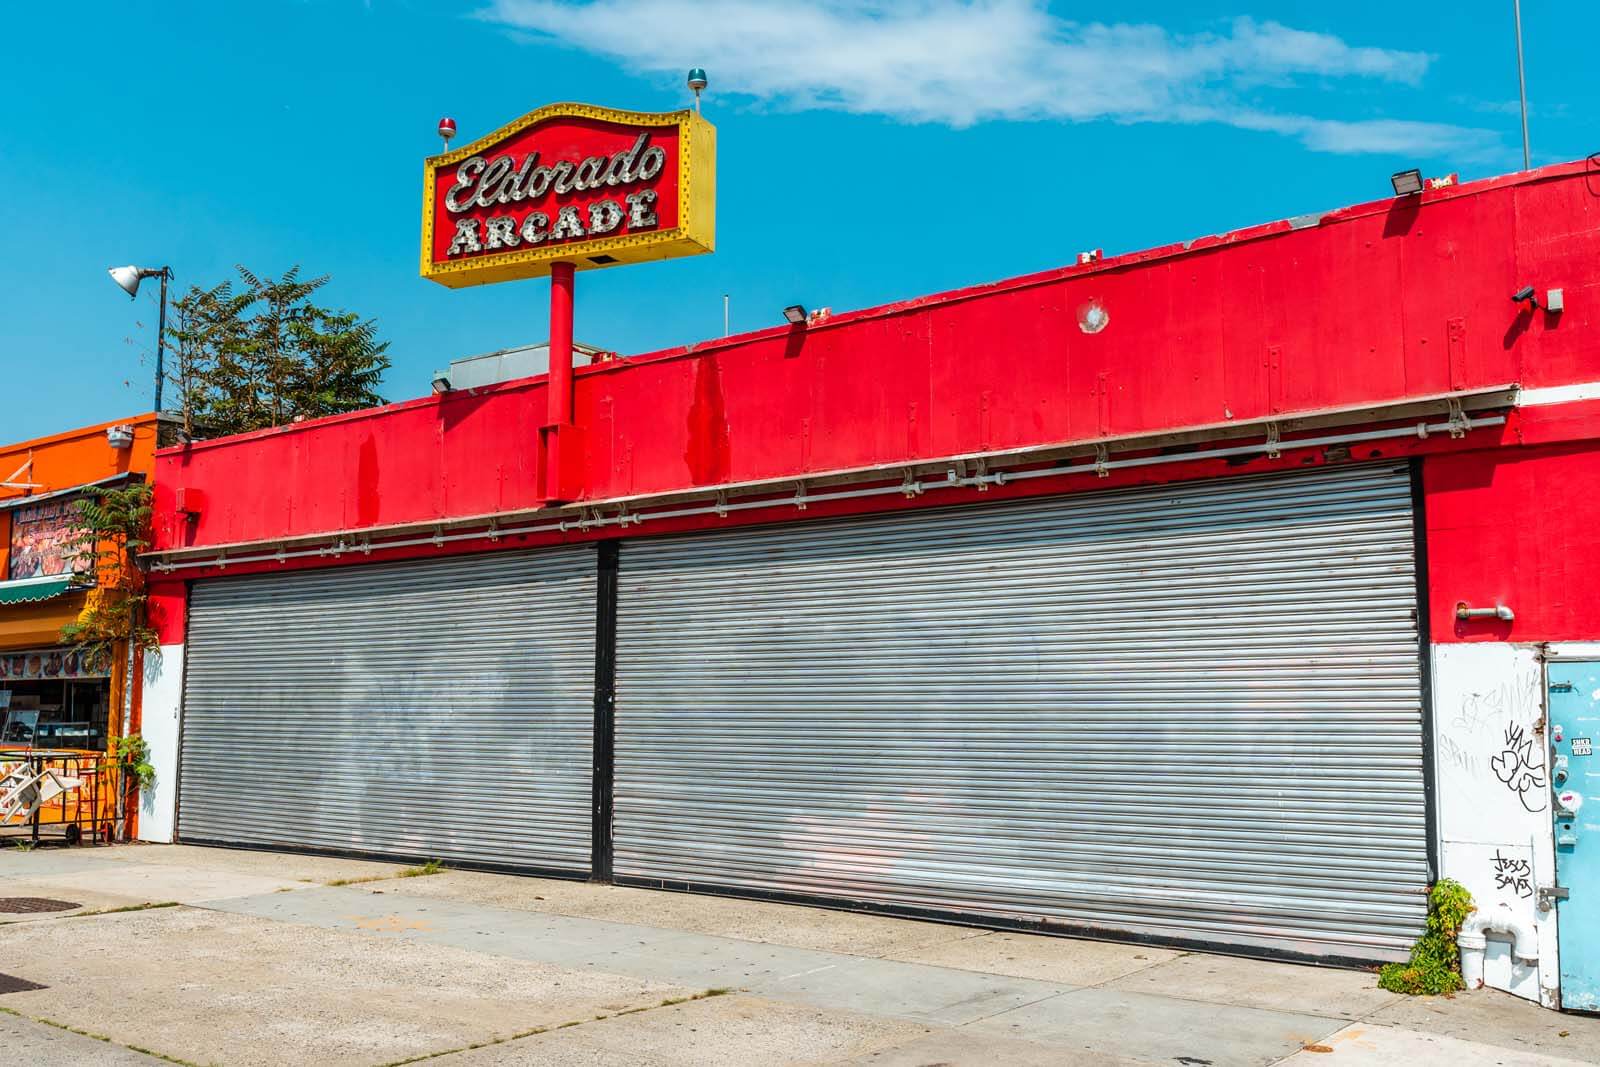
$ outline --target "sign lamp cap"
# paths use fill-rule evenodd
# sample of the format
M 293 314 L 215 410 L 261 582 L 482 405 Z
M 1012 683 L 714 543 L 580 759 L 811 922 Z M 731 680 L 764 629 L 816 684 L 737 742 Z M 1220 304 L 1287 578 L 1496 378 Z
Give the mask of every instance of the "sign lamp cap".
M 697 93 L 707 87 L 708 81 L 705 69 L 696 67 L 689 70 L 687 77 L 687 83 L 689 88 Z
M 447 116 L 439 119 L 438 129 L 439 135 L 447 142 L 454 136 L 457 130 L 456 121 L 452 118 Z

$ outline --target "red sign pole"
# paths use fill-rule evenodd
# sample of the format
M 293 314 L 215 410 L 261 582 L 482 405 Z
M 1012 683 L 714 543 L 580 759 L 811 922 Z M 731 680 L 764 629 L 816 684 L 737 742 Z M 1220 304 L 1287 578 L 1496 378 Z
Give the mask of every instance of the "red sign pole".
M 548 350 L 549 364 L 547 384 L 548 401 L 546 422 L 544 428 L 545 456 L 545 503 L 567 502 L 562 476 L 561 439 L 563 429 L 572 425 L 573 412 L 573 326 L 574 266 L 571 262 L 561 261 L 551 264 L 551 295 Z

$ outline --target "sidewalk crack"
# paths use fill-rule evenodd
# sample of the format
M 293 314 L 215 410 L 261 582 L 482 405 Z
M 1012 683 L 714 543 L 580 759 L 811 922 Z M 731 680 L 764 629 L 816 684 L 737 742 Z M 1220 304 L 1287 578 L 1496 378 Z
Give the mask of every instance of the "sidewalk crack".
M 531 1028 L 500 1037 L 384 1063 L 379 1067 L 402 1067 L 446 1056 L 505 1044 L 544 1034 L 643 1013 L 731 994 L 738 991 L 727 988 L 711 988 L 701 992 L 682 997 L 669 997 L 657 1004 L 647 1005 L 596 1015 L 591 1018 Z
M 0 1012 L 18 1018 L 98 1041 L 116 1047 L 122 1048 L 183 1067 L 202 1067 L 199 1064 L 143 1047 L 124 1043 L 102 1034 L 72 1026 L 46 1017 L 32 1016 L 20 1011 L 0 1005 Z

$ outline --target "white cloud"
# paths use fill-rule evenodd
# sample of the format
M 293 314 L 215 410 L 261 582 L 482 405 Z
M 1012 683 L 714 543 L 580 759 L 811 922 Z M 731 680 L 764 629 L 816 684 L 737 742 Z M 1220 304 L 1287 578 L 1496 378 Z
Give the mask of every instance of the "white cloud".
M 1360 79 L 1410 86 L 1420 84 L 1433 58 L 1426 53 L 1350 45 L 1337 37 L 1239 17 L 1219 33 L 1177 35 L 1155 25 L 1078 23 L 1054 15 L 1038 0 L 788 0 L 494 0 L 479 16 L 524 35 L 611 58 L 636 71 L 678 77 L 691 65 L 709 69 L 715 90 L 790 109 L 830 109 L 961 127 L 988 120 L 1036 120 L 1219 123 L 1294 136 L 1314 151 L 1484 153 L 1499 141 L 1488 131 L 1418 121 L 1325 119 L 1263 108 L 1255 97 L 1315 80 Z

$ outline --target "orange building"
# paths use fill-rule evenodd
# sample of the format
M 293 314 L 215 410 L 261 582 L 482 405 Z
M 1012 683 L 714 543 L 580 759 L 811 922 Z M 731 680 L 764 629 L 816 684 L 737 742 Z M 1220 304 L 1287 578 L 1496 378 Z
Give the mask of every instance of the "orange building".
M 125 646 L 97 662 L 62 642 L 62 627 L 78 619 L 107 576 L 77 560 L 71 548 L 77 501 L 89 487 L 113 487 L 150 479 L 160 428 L 160 417 L 152 413 L 0 447 L 0 749 L 107 751 L 124 731 L 137 728 L 138 683 L 126 693 L 129 662 Z

